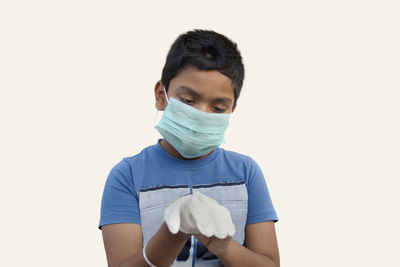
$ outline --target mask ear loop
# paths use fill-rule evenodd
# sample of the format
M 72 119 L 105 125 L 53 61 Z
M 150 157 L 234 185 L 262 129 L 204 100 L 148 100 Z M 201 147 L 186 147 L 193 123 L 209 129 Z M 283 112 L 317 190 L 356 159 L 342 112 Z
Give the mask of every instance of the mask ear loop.
M 164 93 L 164 94 L 168 104 L 169 104 L 168 96 L 167 95 L 165 85 L 164 87 L 164 91 L 163 89 Z

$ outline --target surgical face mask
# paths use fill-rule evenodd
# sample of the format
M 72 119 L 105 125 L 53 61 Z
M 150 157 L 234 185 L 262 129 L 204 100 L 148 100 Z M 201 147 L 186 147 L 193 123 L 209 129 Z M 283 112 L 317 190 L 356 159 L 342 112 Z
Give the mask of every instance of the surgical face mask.
M 168 104 L 164 111 L 162 118 L 155 127 L 166 140 L 185 158 L 194 158 L 206 155 L 220 145 L 225 142 L 224 133 L 228 126 L 230 114 L 214 113 L 209 113 L 201 111 L 189 105 L 183 103 L 176 99 L 171 97 L 169 101 L 164 88 L 164 91 Z

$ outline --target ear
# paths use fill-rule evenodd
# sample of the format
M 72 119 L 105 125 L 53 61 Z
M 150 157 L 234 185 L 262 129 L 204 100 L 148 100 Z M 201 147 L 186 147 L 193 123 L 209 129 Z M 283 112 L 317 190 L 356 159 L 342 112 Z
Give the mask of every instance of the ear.
M 155 95 L 155 106 L 157 110 L 164 110 L 167 105 L 168 102 L 167 102 L 164 91 L 164 86 L 161 81 L 160 79 L 155 85 L 154 89 Z

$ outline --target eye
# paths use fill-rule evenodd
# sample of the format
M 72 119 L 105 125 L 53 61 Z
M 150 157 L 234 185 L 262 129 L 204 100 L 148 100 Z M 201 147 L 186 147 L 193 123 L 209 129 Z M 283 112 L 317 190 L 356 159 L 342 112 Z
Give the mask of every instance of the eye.
M 190 104 L 189 105 L 194 103 L 194 100 L 193 100 L 186 98 L 180 97 L 180 101 L 186 104 Z
M 217 113 L 222 113 L 226 111 L 224 110 L 226 109 L 222 108 L 216 106 L 213 106 L 212 109 Z

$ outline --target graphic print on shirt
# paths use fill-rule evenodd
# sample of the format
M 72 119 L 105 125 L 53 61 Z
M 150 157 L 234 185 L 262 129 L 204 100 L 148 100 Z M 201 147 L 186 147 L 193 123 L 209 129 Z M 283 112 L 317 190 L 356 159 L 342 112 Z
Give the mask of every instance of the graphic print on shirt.
M 176 185 L 174 186 L 158 186 L 140 189 L 139 200 L 140 214 L 143 237 L 143 245 L 145 245 L 157 231 L 163 222 L 164 209 L 173 201 L 191 192 L 190 185 Z M 232 182 L 224 182 L 212 184 L 193 185 L 192 190 L 200 192 L 215 200 L 221 205 L 226 207 L 230 212 L 233 222 L 236 226 L 236 231 L 233 237 L 239 244 L 243 244 L 244 240 L 244 234 L 247 217 L 247 212 L 248 198 L 246 185 L 244 180 Z M 220 266 L 218 258 L 199 242 L 195 241 L 193 236 L 186 243 L 173 266 L 192 266 L 192 261 L 196 258 L 196 266 Z

